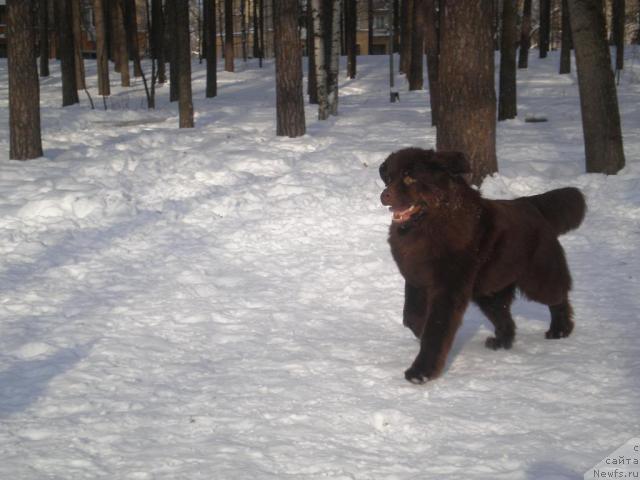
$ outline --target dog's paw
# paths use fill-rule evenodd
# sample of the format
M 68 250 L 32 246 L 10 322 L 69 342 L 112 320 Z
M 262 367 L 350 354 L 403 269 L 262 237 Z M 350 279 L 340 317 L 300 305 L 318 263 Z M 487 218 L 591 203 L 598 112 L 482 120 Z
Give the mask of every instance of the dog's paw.
M 569 322 L 559 326 L 554 326 L 549 329 L 545 334 L 546 339 L 557 339 L 564 338 L 568 337 L 571 333 L 574 326 L 573 322 Z
M 420 385 L 425 383 L 431 379 L 430 376 L 415 366 L 413 366 L 405 371 L 405 379 L 413 384 Z
M 513 342 L 513 338 L 497 337 L 491 337 L 487 338 L 485 342 L 485 347 L 494 350 L 503 349 L 507 350 L 512 348 Z

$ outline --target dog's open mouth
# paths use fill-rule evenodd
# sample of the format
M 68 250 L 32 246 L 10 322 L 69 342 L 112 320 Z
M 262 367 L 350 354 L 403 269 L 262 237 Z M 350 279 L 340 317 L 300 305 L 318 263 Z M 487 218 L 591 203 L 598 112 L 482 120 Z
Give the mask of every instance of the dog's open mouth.
M 413 215 L 421 210 L 421 207 L 417 205 L 412 205 L 408 208 L 403 210 L 398 210 L 391 208 L 390 209 L 393 213 L 392 222 L 397 223 L 403 223 L 409 220 Z

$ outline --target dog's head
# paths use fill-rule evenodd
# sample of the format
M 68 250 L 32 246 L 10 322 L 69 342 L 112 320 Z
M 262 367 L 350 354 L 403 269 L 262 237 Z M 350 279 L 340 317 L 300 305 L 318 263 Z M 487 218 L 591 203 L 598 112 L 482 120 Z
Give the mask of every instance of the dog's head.
M 389 206 L 393 214 L 392 222 L 402 224 L 419 217 L 431 210 L 435 210 L 447 204 L 450 190 L 453 184 L 459 185 L 464 182 L 462 175 L 470 172 L 470 164 L 465 154 L 458 152 L 438 152 L 416 148 L 406 148 L 393 153 L 382 163 L 379 169 L 380 175 L 386 186 L 381 195 L 382 205 Z

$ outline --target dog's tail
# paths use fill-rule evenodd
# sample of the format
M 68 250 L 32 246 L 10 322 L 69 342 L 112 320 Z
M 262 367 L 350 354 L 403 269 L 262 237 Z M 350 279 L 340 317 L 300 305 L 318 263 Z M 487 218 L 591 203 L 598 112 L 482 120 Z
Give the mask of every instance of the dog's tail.
M 587 209 L 584 197 L 580 190 L 576 188 L 568 187 L 550 191 L 542 194 L 532 196 L 524 197 L 524 199 L 531 203 L 536 207 L 555 230 L 557 235 L 563 234 L 580 226 L 582 222 Z

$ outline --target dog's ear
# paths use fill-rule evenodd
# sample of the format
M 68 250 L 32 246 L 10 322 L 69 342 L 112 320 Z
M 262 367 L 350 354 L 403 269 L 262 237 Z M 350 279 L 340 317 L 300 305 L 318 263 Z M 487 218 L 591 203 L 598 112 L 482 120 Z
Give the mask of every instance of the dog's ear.
M 444 151 L 440 152 L 436 152 L 435 157 L 445 170 L 454 175 L 460 175 L 470 173 L 471 169 L 470 162 L 466 154 L 461 152 L 449 151 Z
M 388 167 L 387 160 L 386 160 L 380 165 L 379 170 L 379 174 L 384 183 L 387 184 L 389 179 L 388 178 L 388 171 L 387 173 Z

